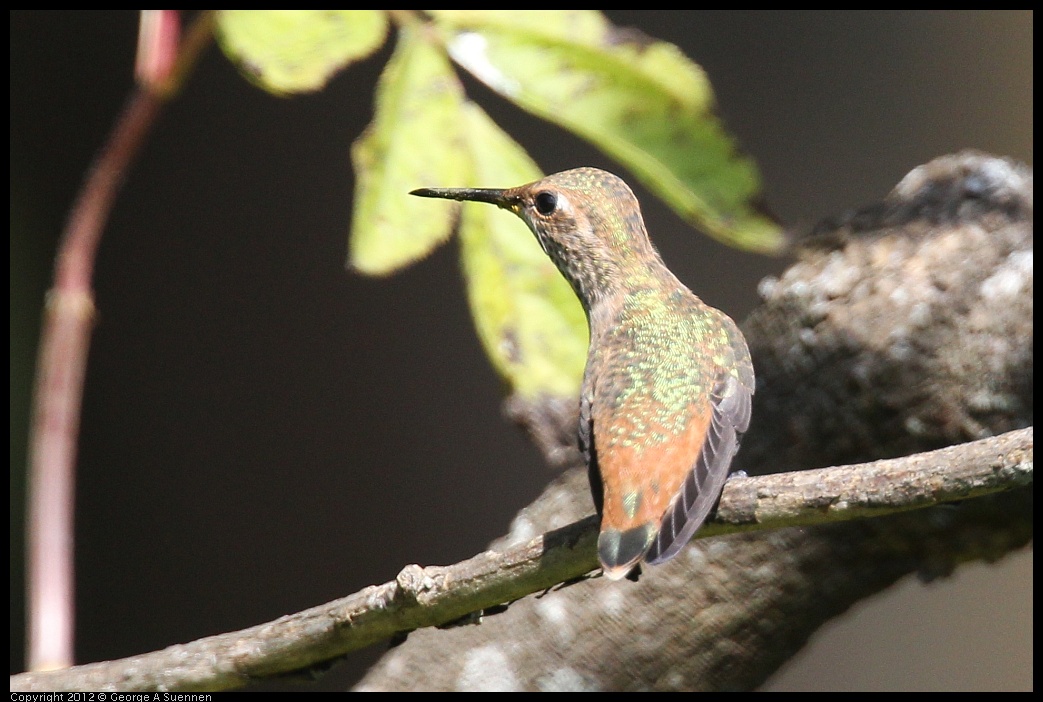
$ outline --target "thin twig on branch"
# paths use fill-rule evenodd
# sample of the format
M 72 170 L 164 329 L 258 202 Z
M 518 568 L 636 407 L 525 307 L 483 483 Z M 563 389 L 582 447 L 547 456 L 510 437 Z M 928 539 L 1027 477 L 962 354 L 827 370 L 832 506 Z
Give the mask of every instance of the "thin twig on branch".
M 367 588 L 356 594 L 261 625 L 121 660 L 83 665 L 64 670 L 11 676 L 11 691 L 66 690 L 216 690 L 243 686 L 256 679 L 308 668 L 406 631 L 446 624 L 585 575 L 595 569 L 596 519 L 590 517 L 500 553 L 488 551 L 450 567 L 406 566 L 394 581 Z M 792 526 L 803 526 L 882 515 L 1015 489 L 1032 483 L 1033 429 L 1027 428 L 996 437 L 907 457 L 865 464 L 730 480 L 725 488 L 716 517 L 699 532 L 698 537 Z

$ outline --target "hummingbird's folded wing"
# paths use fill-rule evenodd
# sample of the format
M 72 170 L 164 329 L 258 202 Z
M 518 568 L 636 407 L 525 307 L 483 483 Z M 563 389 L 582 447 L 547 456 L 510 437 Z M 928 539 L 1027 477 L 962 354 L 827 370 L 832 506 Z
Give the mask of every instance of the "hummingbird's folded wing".
M 749 425 L 754 387 L 752 369 L 744 343 L 737 351 L 745 353 L 737 365 L 738 372 L 722 371 L 711 396 L 713 407 L 710 421 L 702 448 L 673 503 L 664 516 L 655 539 L 644 558 L 646 562 L 653 565 L 669 560 L 686 544 L 705 520 L 718 500 L 728 475 L 731 462 L 739 447 L 739 441 Z

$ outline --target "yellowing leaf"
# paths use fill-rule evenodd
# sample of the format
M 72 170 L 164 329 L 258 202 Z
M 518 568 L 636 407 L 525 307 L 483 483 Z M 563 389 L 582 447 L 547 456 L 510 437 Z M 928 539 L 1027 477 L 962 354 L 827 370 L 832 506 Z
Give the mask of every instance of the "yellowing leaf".
M 421 32 L 407 26 L 401 31 L 398 45 L 378 84 L 374 119 L 351 149 L 356 180 L 349 262 L 356 270 L 373 275 L 387 274 L 426 255 L 451 234 L 453 206 L 450 202 L 411 197 L 408 193 L 419 186 L 442 182 L 464 182 L 469 162 L 459 129 L 462 89 L 443 52 Z
M 217 36 L 224 51 L 253 82 L 278 95 L 322 89 L 332 75 L 352 62 L 366 57 L 383 44 L 387 31 L 387 16 L 382 10 L 224 10 L 218 14 Z
M 481 341 L 497 370 L 506 378 L 515 392 L 532 399 L 545 395 L 573 397 L 578 395 L 586 357 L 588 334 L 585 316 L 576 295 L 518 216 L 484 203 L 463 203 L 460 224 L 461 254 L 469 301 Z M 467 103 L 463 120 L 473 167 L 472 187 L 514 187 L 540 178 L 542 174 L 522 148 L 507 135 L 477 105 Z
M 703 72 L 674 46 L 612 27 L 597 11 L 562 11 L 438 11 L 435 16 L 452 36 L 448 47 L 454 60 L 492 88 L 530 112 L 568 128 L 616 158 L 688 221 L 727 243 L 764 252 L 778 251 L 784 242 L 779 227 L 756 207 L 760 186 L 756 165 L 739 151 L 712 110 L 713 95 Z

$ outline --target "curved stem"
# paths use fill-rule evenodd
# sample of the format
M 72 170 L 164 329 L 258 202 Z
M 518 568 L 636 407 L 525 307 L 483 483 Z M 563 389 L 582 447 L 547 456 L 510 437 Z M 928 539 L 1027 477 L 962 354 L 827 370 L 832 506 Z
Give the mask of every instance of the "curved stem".
M 178 79 L 197 58 L 211 33 L 212 16 L 208 13 L 199 16 L 178 48 L 175 60 L 166 62 L 163 75 L 139 75 L 139 82 L 93 166 L 74 205 L 58 248 L 54 285 L 47 295 L 38 361 L 29 444 L 27 532 L 27 663 L 31 671 L 67 667 L 73 663 L 74 595 L 74 549 L 75 459 L 84 378 L 94 313 L 92 282 L 94 264 L 101 235 L 124 177 L 156 119 L 160 107 L 175 92 Z M 139 52 L 155 55 L 175 49 L 168 32 L 148 32 L 151 38 L 142 40 Z M 168 29 L 177 19 L 173 14 L 159 20 Z M 166 36 L 165 48 L 156 46 Z

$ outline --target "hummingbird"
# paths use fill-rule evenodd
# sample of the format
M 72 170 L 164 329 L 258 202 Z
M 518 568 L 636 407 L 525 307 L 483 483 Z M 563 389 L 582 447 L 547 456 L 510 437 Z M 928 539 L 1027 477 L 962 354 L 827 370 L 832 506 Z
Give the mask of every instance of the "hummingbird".
M 492 204 L 520 216 L 577 295 L 587 315 L 590 339 L 580 398 L 578 444 L 588 468 L 592 496 L 601 522 L 597 547 L 600 564 L 608 579 L 634 578 L 642 561 L 653 566 L 674 557 L 706 519 L 719 498 L 742 434 L 748 429 L 755 383 L 751 358 L 742 333 L 727 315 L 703 302 L 673 275 L 650 241 L 636 196 L 620 177 L 596 168 L 580 168 L 553 174 L 532 183 L 507 189 L 425 188 L 412 191 L 412 195 Z

